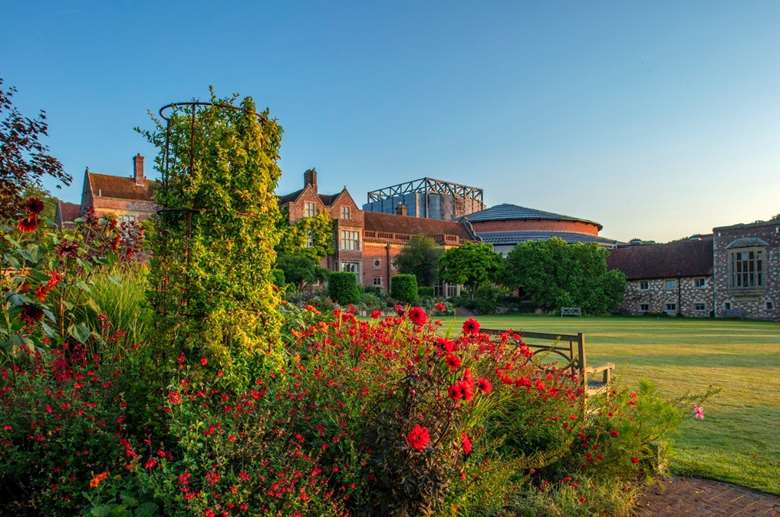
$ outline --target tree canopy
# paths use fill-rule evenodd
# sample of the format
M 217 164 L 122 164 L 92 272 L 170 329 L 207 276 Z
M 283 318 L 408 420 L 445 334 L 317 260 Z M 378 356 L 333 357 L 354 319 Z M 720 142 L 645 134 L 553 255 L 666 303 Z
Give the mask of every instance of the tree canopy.
M 439 262 L 439 276 L 445 282 L 464 285 L 469 291 L 473 295 L 479 287 L 487 283 L 496 281 L 502 268 L 502 257 L 494 251 L 492 245 L 480 242 L 467 242 L 459 247 L 447 250 L 442 256 Z
M 401 273 L 416 275 L 417 285 L 431 287 L 435 285 L 438 279 L 439 273 L 439 261 L 443 253 L 442 249 L 431 237 L 419 235 L 411 238 L 402 249 L 399 254 L 395 259 L 396 266 Z
M 41 142 L 41 138 L 48 135 L 48 125 L 45 111 L 41 110 L 36 118 L 24 117 L 13 104 L 13 97 L 17 90 L 13 86 L 4 91 L 2 78 L 0 78 L 0 219 L 15 218 L 21 211 L 25 192 L 42 188 L 41 179 L 46 176 L 52 177 L 61 184 L 69 185 L 72 179 L 64 170 L 58 159 L 50 155 L 48 146 Z
M 318 262 L 325 257 L 334 253 L 334 242 L 333 223 L 328 214 L 323 211 L 312 217 L 306 217 L 290 224 L 287 208 L 281 210 L 277 226 L 277 230 L 280 236 L 280 240 L 276 248 L 277 254 L 289 256 L 298 254 L 310 256 Z
M 558 238 L 540 241 L 527 241 L 519 244 L 508 254 L 503 274 L 503 282 L 507 287 L 521 289 L 524 297 L 541 309 L 556 309 L 566 306 L 579 306 L 587 313 L 600 314 L 615 309 L 622 301 L 625 285 L 625 276 L 617 270 L 608 270 L 607 263 L 608 250 L 593 244 L 569 244 Z

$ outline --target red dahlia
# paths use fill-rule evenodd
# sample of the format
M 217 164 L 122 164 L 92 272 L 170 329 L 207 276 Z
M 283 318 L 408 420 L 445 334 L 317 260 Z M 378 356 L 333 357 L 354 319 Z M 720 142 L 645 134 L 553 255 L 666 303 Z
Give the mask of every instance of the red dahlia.
M 471 318 L 465 321 L 464 321 L 462 329 L 464 334 L 473 335 L 478 334 L 480 329 L 480 325 L 477 320 Z
M 17 228 L 21 233 L 30 233 L 35 232 L 38 228 L 38 220 L 37 216 L 33 214 L 27 217 L 23 218 L 18 221 Z
M 407 442 L 412 449 L 419 451 L 425 449 L 430 442 L 430 438 L 429 431 L 426 427 L 416 424 L 407 435 L 406 438 Z
M 479 389 L 482 393 L 488 394 L 492 392 L 493 387 L 491 381 L 486 378 L 481 378 L 477 381 L 477 385 Z
M 424 325 L 427 321 L 428 317 L 426 313 L 423 308 L 417 307 L 413 307 L 409 312 L 409 318 L 415 325 L 420 326 Z
M 467 456 L 471 454 L 473 448 L 473 444 L 466 432 L 461 434 L 461 443 L 464 454 Z
M 44 209 L 44 205 L 43 201 L 38 198 L 34 197 L 30 197 L 24 202 L 23 206 L 25 210 L 28 214 L 36 215 L 41 213 Z
M 446 310 L 446 305 L 443 303 L 436 303 L 434 307 L 437 312 L 445 312 Z
M 461 365 L 461 361 L 459 357 L 451 353 L 446 356 L 445 361 L 448 367 L 453 371 L 458 369 Z
M 374 319 L 378 319 L 380 318 L 382 313 L 381 312 L 379 309 L 374 309 L 371 313 L 371 318 Z

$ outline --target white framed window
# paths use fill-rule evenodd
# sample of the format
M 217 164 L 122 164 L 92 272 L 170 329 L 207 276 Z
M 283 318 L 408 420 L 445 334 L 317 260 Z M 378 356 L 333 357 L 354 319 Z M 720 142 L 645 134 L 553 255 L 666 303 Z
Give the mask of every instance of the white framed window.
M 668 290 L 672 290 L 677 289 L 678 285 L 678 280 L 676 279 L 667 279 L 665 282 L 665 289 Z
M 676 312 L 676 304 L 674 303 L 667 303 L 666 306 L 666 312 L 669 313 Z
M 381 287 L 383 284 L 383 277 L 379 276 L 375 276 L 373 279 L 373 285 L 379 287 Z
M 317 211 L 315 202 L 306 201 L 305 203 L 304 201 L 304 216 L 307 217 L 313 217 L 317 215 Z
M 360 250 L 360 232 L 353 230 L 341 230 L 340 235 L 340 249 L 347 251 L 355 251 Z
M 729 261 L 729 287 L 733 289 L 752 289 L 764 287 L 764 250 L 759 248 L 754 248 L 750 249 L 741 249 L 730 252 Z
M 645 313 L 649 312 L 649 304 L 640 304 L 640 312 Z
M 340 270 L 343 272 L 350 272 L 356 274 L 359 278 L 360 268 L 360 264 L 357 262 L 340 262 Z
M 382 264 L 382 260 L 379 258 L 375 258 L 374 260 L 373 258 L 372 264 L 374 269 L 377 270 L 381 269 Z
M 700 312 L 705 312 L 706 310 L 706 304 L 704 303 L 696 303 L 694 307 L 695 311 Z
M 694 286 L 697 288 L 705 288 L 707 283 L 706 278 L 696 278 L 694 281 Z
M 645 280 L 641 280 L 643 281 L 640 281 L 640 290 L 648 290 L 649 288 L 649 281 Z
M 307 230 L 307 235 L 306 248 L 310 248 L 314 247 L 314 238 L 313 234 L 311 230 L 309 230 L 308 232 Z
M 351 214 L 350 207 L 348 206 L 342 206 L 341 209 L 341 219 L 348 220 L 352 219 L 351 218 Z

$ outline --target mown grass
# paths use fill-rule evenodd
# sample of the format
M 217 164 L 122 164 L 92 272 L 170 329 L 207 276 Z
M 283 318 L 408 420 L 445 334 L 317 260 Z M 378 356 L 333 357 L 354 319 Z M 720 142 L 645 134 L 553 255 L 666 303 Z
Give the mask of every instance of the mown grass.
M 674 397 L 690 392 L 704 392 L 711 383 L 723 390 L 705 405 L 705 421 L 686 420 L 677 439 L 673 459 L 673 470 L 678 473 L 721 480 L 780 495 L 780 323 L 657 318 L 569 318 L 526 316 L 488 316 L 478 318 L 483 327 L 568 333 L 584 332 L 587 340 L 588 362 L 594 366 L 607 361 L 616 363 L 616 381 L 633 387 L 641 379 L 651 379 L 667 396 Z M 457 330 L 463 318 L 444 318 L 444 329 Z

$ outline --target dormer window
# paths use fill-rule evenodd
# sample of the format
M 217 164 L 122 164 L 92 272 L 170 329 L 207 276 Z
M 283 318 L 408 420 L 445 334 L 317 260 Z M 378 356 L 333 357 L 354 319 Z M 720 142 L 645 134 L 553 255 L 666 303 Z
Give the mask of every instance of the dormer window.
M 341 209 L 341 219 L 345 220 L 349 220 L 351 219 L 351 215 L 350 208 L 349 206 L 342 206 Z
M 317 212 L 315 203 L 308 201 L 304 203 L 304 216 L 307 217 L 312 217 L 316 216 Z

